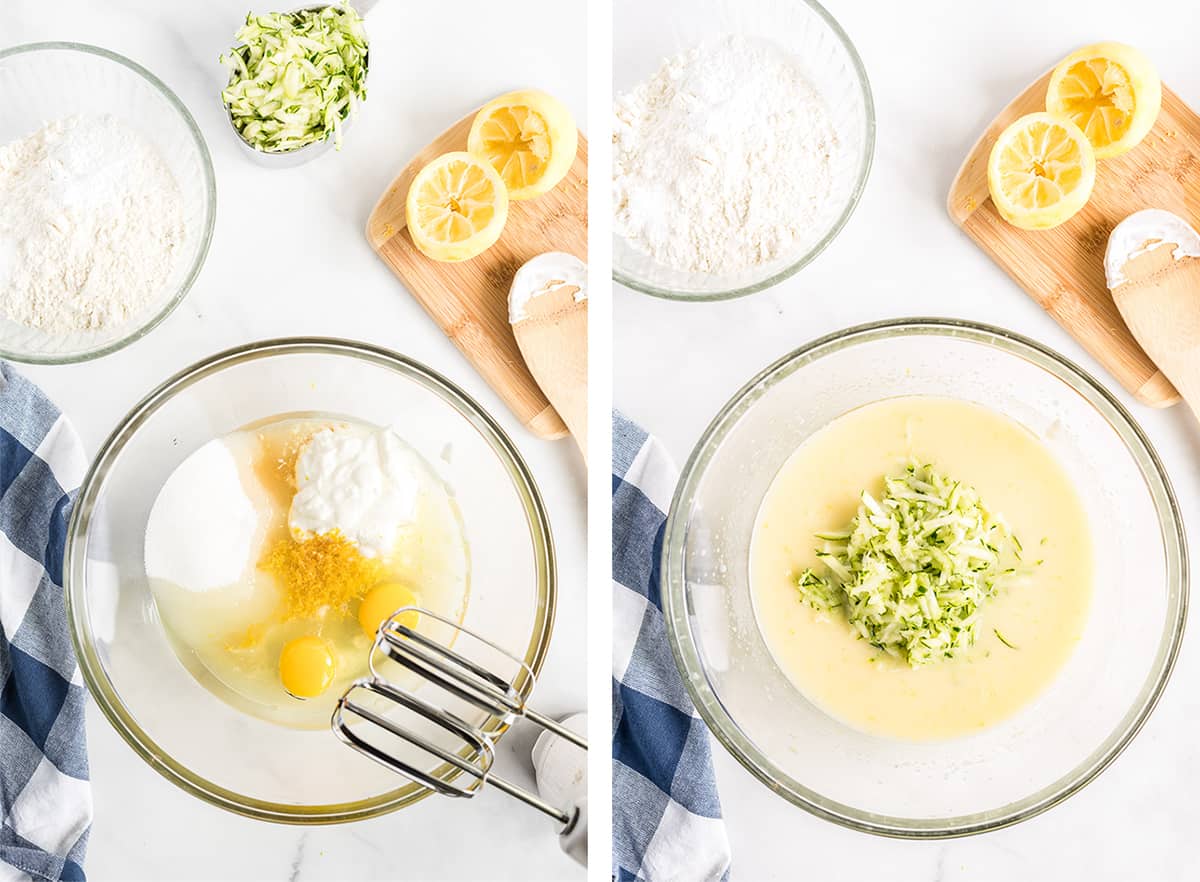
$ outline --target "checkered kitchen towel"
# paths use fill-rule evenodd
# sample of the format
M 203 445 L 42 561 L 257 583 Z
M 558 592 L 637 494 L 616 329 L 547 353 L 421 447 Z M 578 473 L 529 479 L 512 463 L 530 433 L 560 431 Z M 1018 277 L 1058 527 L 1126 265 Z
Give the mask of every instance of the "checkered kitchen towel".
M 62 570 L 66 530 L 72 499 L 87 467 L 82 446 L 66 420 L 35 386 L 0 361 L 0 880 L 80 880 L 91 814 L 91 798 L 85 749 L 84 718 L 85 689 L 81 684 L 65 618 Z
M 678 473 L 659 443 L 618 413 L 613 416 L 613 667 L 613 877 L 619 882 L 714 882 L 729 878 L 730 853 L 713 773 L 709 731 L 696 713 L 673 660 L 666 634 L 659 589 L 659 569 L 666 515 Z

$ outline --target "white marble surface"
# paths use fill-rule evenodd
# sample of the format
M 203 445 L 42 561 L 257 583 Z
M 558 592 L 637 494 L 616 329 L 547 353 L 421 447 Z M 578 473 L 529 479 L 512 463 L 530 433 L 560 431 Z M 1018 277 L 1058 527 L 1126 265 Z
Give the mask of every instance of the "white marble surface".
M 554 715 L 577 709 L 585 702 L 585 476 L 570 442 L 544 443 L 527 434 L 369 248 L 361 232 L 375 199 L 414 152 L 471 109 L 504 90 L 535 84 L 563 98 L 582 121 L 586 97 L 584 5 L 556 0 L 527 0 L 518 13 L 482 0 L 464 0 L 455 4 L 384 2 L 368 18 L 372 47 L 369 99 L 343 150 L 295 170 L 264 170 L 250 163 L 238 150 L 217 97 L 223 74 L 216 61 L 247 11 L 247 0 L 166 3 L 153 0 L 4 0 L 0 5 L 0 47 L 37 40 L 74 40 L 97 44 L 132 57 L 162 78 L 188 104 L 210 145 L 218 179 L 218 219 L 208 262 L 190 296 L 169 320 L 144 340 L 97 363 L 27 370 L 73 418 L 91 453 L 130 406 L 168 374 L 228 346 L 274 336 L 313 334 L 359 339 L 391 347 L 430 365 L 467 389 L 509 432 L 529 462 L 550 510 L 560 563 L 560 602 L 556 632 L 537 697 L 542 709 Z M 169 785 L 131 752 L 93 708 L 88 726 L 96 813 L 87 868 L 92 880 L 277 879 L 568 879 L 584 877 L 559 851 L 551 823 L 493 793 L 469 802 L 434 799 L 371 823 L 306 830 L 247 821 L 207 806 Z M 517 729 L 498 763 L 524 783 L 530 736 Z M 279 261 L 265 267 L 264 254 Z
M 1092 40 L 1119 39 L 1142 47 L 1156 61 L 1164 80 L 1194 106 L 1200 104 L 1200 67 L 1196 62 L 1194 36 L 1200 32 L 1200 7 L 1188 1 L 1021 0 L 989 3 L 919 0 L 903 3 L 828 0 L 827 5 L 856 42 L 872 79 L 878 117 L 878 147 L 866 194 L 855 216 L 831 248 L 801 274 L 767 293 L 720 305 L 684 305 L 658 301 L 619 288 L 614 296 L 615 404 L 658 434 L 681 463 L 718 408 L 747 380 L 770 362 L 810 339 L 860 322 L 909 315 L 962 317 L 998 324 L 1032 336 L 1098 373 L 1100 368 L 949 221 L 943 206 L 946 192 L 963 156 L 995 112 L 1067 51 Z M 1175 674 L 1156 712 L 1125 754 L 1085 790 L 1050 812 L 1014 828 L 965 840 L 936 843 L 897 842 L 851 832 L 816 819 L 771 794 L 717 747 L 720 790 L 734 850 L 734 878 L 744 880 L 1101 880 L 1176 880 L 1200 878 L 1196 848 L 1194 787 L 1200 772 L 1195 725 L 1200 716 L 1200 662 L 1192 635 L 1183 648 Z M 1164 457 L 1191 530 L 1193 557 L 1200 523 L 1200 431 L 1184 408 L 1155 413 L 1121 394 Z

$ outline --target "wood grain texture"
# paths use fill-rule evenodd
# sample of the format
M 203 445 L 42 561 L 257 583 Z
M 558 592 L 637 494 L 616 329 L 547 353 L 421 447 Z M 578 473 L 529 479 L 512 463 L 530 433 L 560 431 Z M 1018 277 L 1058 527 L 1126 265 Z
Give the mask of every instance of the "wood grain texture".
M 1021 115 L 1044 109 L 1049 71 L 1015 99 L 995 118 L 968 155 L 950 189 L 947 206 L 952 220 L 1124 386 L 1142 402 L 1159 408 L 1178 402 L 1178 392 L 1133 337 L 1121 316 L 1106 285 L 1102 260 L 1110 231 L 1125 217 L 1143 208 L 1162 208 L 1190 220 L 1200 217 L 1200 118 L 1170 90 L 1163 86 L 1162 108 L 1154 128 L 1136 148 L 1121 156 L 1099 161 L 1095 188 L 1087 205 L 1066 223 L 1045 232 L 1020 230 L 1001 219 L 991 201 L 987 181 L 987 162 L 993 143 L 1001 131 Z
M 1165 244 L 1133 258 L 1125 264 L 1123 274 L 1126 280 L 1112 291 L 1113 299 L 1131 332 L 1175 386 L 1195 414 L 1200 415 L 1200 259 L 1187 257 L 1177 260 L 1173 258 L 1174 244 Z
M 535 381 L 523 359 L 508 321 L 508 290 L 516 270 L 528 260 L 546 251 L 565 251 L 587 261 L 587 142 L 581 133 L 576 159 L 567 176 L 550 192 L 532 200 L 512 202 L 504 232 L 494 247 L 467 262 L 445 263 L 434 261 L 417 251 L 406 229 L 405 204 L 410 183 L 422 166 L 445 152 L 466 149 L 467 136 L 474 112 L 455 124 L 414 157 L 380 198 L 368 220 L 366 234 L 371 246 L 525 426 L 541 438 L 563 438 L 569 431 Z
M 526 307 L 527 317 L 515 324 L 513 330 L 520 349 L 531 372 L 567 426 L 587 463 L 587 352 L 588 300 L 576 301 L 574 296 L 578 289 L 569 286 L 533 297 Z

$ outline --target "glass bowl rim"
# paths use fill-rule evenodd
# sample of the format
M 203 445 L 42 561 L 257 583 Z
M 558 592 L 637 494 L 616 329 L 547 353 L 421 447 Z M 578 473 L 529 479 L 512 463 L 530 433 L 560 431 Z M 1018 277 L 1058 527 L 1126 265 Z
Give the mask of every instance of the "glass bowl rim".
M 63 570 L 66 615 L 81 672 L 91 695 L 113 728 L 138 755 L 173 784 L 204 801 L 240 815 L 272 822 L 305 825 L 342 823 L 376 817 L 420 801 L 433 792 L 412 782 L 366 799 L 326 805 L 301 806 L 256 799 L 219 786 L 174 760 L 140 727 L 103 669 L 86 623 L 86 537 L 97 494 L 126 443 L 163 404 L 198 381 L 230 367 L 280 355 L 313 354 L 355 358 L 399 373 L 429 390 L 454 409 L 483 436 L 511 477 L 530 526 L 537 574 L 537 608 L 524 660 L 535 679 L 540 672 L 549 647 L 557 605 L 557 568 L 554 544 L 547 510 L 531 471 L 505 431 L 474 399 L 454 383 L 420 362 L 383 347 L 339 338 L 295 337 L 260 341 L 224 350 L 197 362 L 164 381 L 137 403 L 120 421 L 101 446 L 78 491 L 68 526 Z M 494 718 L 482 728 L 498 740 L 510 726 Z M 434 772 L 450 781 L 459 774 L 446 764 Z
M 877 125 L 872 90 L 865 66 L 854 44 L 840 23 L 816 0 L 795 0 L 814 12 L 824 23 L 847 52 L 860 89 L 864 107 L 864 141 L 855 183 L 846 204 L 841 213 L 822 238 L 794 262 L 768 277 L 755 283 L 726 290 L 700 293 L 687 293 L 640 280 L 620 270 L 614 260 L 612 276 L 615 282 L 633 291 L 663 299 L 685 302 L 710 302 L 735 299 L 771 288 L 794 275 L 818 257 L 840 233 L 855 211 L 865 191 L 874 158 Z
M 146 68 L 123 55 L 95 45 L 68 41 L 42 41 L 22 44 L 0 50 L 0 62 L 10 57 L 44 51 L 68 51 L 97 56 L 121 65 L 146 81 L 176 110 L 191 135 L 199 154 L 204 180 L 205 217 L 199 245 L 194 259 L 178 289 L 155 314 L 125 335 L 102 346 L 68 354 L 45 354 L 11 350 L 0 344 L 0 357 L 24 364 L 60 365 L 82 363 L 112 354 L 143 338 L 160 325 L 183 301 L 197 279 L 206 260 L 215 228 L 217 191 L 215 173 L 210 152 L 203 134 L 187 107 L 171 88 Z
M 963 320 L 916 317 L 861 324 L 821 337 L 776 360 L 737 391 L 705 429 L 681 471 L 665 529 L 660 576 L 669 645 L 695 707 L 717 739 L 749 773 L 790 802 L 823 819 L 857 831 L 901 839 L 943 839 L 972 835 L 1010 826 L 1033 817 L 1057 805 L 1090 783 L 1120 755 L 1144 725 L 1169 681 L 1183 638 L 1189 601 L 1189 558 L 1182 517 L 1169 477 L 1150 440 L 1125 407 L 1090 374 L 1070 360 L 1028 337 L 991 325 Z M 699 483 L 716 448 L 744 413 L 775 383 L 821 357 L 858 345 L 903 336 L 939 336 L 969 340 L 1025 359 L 1063 381 L 1100 413 L 1119 435 L 1139 468 L 1156 510 L 1166 558 L 1167 615 L 1155 657 L 1137 699 L 1101 744 L 1069 772 L 1027 797 L 983 812 L 937 819 L 912 819 L 867 812 L 822 796 L 784 773 L 746 737 L 711 687 L 688 621 L 688 599 L 683 577 L 683 554 L 691 506 Z

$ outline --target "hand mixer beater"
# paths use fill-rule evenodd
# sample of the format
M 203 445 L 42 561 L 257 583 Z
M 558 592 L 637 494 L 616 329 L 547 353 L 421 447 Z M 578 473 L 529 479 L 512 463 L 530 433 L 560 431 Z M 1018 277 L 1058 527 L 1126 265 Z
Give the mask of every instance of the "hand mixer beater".
M 398 610 L 380 626 L 371 649 L 368 676 L 354 682 L 339 699 L 330 724 L 341 741 L 399 775 L 442 795 L 470 799 L 487 783 L 538 810 L 560 824 L 560 845 L 569 856 L 587 865 L 587 802 L 581 797 L 566 807 L 557 806 L 491 772 L 496 757 L 495 738 L 520 717 L 586 751 L 587 742 L 581 735 L 527 706 L 537 677 L 524 661 L 456 622 L 415 606 Z M 492 667 L 450 647 L 465 640 L 513 670 L 511 676 L 503 676 Z M 451 637 L 444 643 L 419 632 L 408 623 L 415 619 L 442 623 Z M 386 659 L 396 664 L 397 678 L 382 672 Z M 446 700 L 432 699 L 429 687 L 436 687 Z M 480 722 L 468 721 L 481 710 L 486 718 Z

